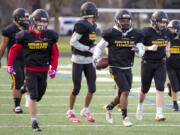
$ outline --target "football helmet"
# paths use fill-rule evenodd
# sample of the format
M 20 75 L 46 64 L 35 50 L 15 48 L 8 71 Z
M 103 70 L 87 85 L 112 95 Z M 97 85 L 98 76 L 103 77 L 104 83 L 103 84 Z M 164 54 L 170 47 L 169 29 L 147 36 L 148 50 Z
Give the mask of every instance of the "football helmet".
M 83 18 L 94 17 L 92 18 L 97 18 L 98 16 L 98 11 L 95 3 L 91 2 L 84 2 L 86 3 L 82 4 L 81 9 L 81 14 L 80 14 Z
M 114 17 L 115 24 L 118 28 L 122 30 L 123 33 L 129 30 L 132 26 L 132 14 L 127 10 L 123 10 L 125 9 L 117 11 Z
M 13 13 L 13 21 L 19 24 L 19 25 L 23 27 L 27 27 L 29 24 L 29 14 L 27 10 L 23 8 L 18 8 L 14 10 Z
M 175 36 L 180 35 L 180 21 L 176 20 L 171 20 L 168 25 L 167 27 L 170 28 L 174 28 L 175 30 L 176 31 L 171 33 L 173 33 L 173 37 L 177 37 Z
M 165 12 L 161 11 L 157 11 L 153 13 L 151 19 L 151 23 L 154 28 L 159 31 L 163 31 L 166 30 L 168 22 L 168 16 Z M 163 23 L 163 26 L 159 26 L 161 25 L 158 23 Z
M 30 20 L 33 30 L 35 28 L 40 31 L 46 30 L 49 22 L 49 16 L 46 10 L 42 9 L 38 9 L 34 11 L 30 16 Z

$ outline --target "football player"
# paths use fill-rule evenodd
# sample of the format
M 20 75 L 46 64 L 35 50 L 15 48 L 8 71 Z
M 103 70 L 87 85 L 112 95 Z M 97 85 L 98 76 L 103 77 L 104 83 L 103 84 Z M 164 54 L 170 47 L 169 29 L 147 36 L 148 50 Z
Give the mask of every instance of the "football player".
M 55 31 L 51 30 L 48 30 L 47 28 L 49 21 L 49 17 L 47 11 L 42 9 L 37 9 L 30 15 L 30 19 L 31 25 L 28 30 L 24 30 L 16 34 L 16 39 L 17 43 L 13 45 L 13 46 L 10 50 L 8 57 L 8 61 L 7 72 L 12 74 L 16 74 L 13 68 L 14 59 L 15 60 L 17 55 L 23 50 L 24 52 L 25 65 L 26 73 L 26 87 L 30 94 L 29 109 L 30 114 L 32 122 L 32 129 L 35 131 L 41 131 L 41 129 L 38 124 L 36 116 L 36 102 L 39 102 L 44 94 L 46 90 L 47 84 L 47 74 L 48 72 L 51 79 L 55 77 L 58 63 L 58 59 L 59 53 L 58 48 L 56 43 L 58 40 L 58 35 Z M 50 70 L 49 69 L 49 65 L 51 65 L 52 66 Z
M 94 122 L 95 120 L 91 114 L 90 115 L 89 106 L 91 101 L 94 93 L 96 90 L 96 83 L 95 85 L 96 79 L 96 73 L 95 69 L 93 65 L 93 61 L 92 57 L 94 49 L 96 36 L 96 25 L 95 21 L 98 16 L 98 11 L 94 2 L 85 2 L 81 7 L 81 13 L 82 19 L 76 22 L 75 26 L 74 27 L 74 31 L 70 41 L 70 43 L 72 47 L 72 75 L 73 87 L 71 93 L 70 92 L 69 106 L 68 110 L 66 114 L 66 117 L 70 119 L 70 121 L 75 122 L 80 122 L 80 121 L 75 115 L 74 106 L 77 95 L 78 95 L 81 88 L 82 72 L 83 74 L 83 71 L 87 81 L 88 89 L 85 99 L 84 106 L 80 113 L 81 116 L 86 118 L 89 122 Z
M 180 62 L 179 64 L 180 58 L 180 22 L 177 20 L 173 20 L 169 22 L 168 27 L 169 29 L 172 33 L 172 37 L 170 39 L 171 44 L 170 51 L 171 56 L 167 59 L 166 63 L 167 67 L 168 79 L 169 77 L 170 83 L 171 89 L 170 89 L 173 102 L 173 109 L 174 111 L 178 111 L 179 109 L 177 101 L 178 97 L 178 92 L 180 89 Z
M 0 49 L 0 66 L 1 64 L 1 59 L 4 53 L 6 48 L 8 49 L 8 54 L 11 47 L 12 47 L 15 42 L 15 34 L 22 30 L 27 29 L 29 25 L 29 15 L 28 11 L 23 8 L 17 8 L 13 13 L 13 23 L 9 25 L 2 30 L 2 41 Z M 14 106 L 13 111 L 16 113 L 22 113 L 23 111 L 21 107 L 20 108 L 21 97 L 21 93 L 20 89 L 23 85 L 24 81 L 24 63 L 23 52 L 21 52 L 17 57 L 13 65 L 16 74 L 11 74 L 12 80 L 13 80 L 12 87 L 12 93 L 14 101 Z
M 106 114 L 106 119 L 108 123 L 113 123 L 112 115 L 111 112 L 116 105 L 120 104 L 121 111 L 122 113 L 123 125 L 127 127 L 131 126 L 133 125 L 129 119 L 127 115 L 128 97 L 132 84 L 132 74 L 131 67 L 133 66 L 134 60 L 134 56 L 136 55 L 141 57 L 144 53 L 144 47 L 142 43 L 143 41 L 143 33 L 138 29 L 133 28 L 132 20 L 132 16 L 130 12 L 127 10 L 121 10 L 117 11 L 114 18 L 115 22 L 115 27 L 104 30 L 103 35 L 102 33 L 102 38 L 95 48 L 93 58 L 94 62 L 96 63 L 105 47 L 108 47 L 109 69 L 110 73 L 115 82 L 116 86 L 116 90 L 117 94 L 113 100 L 110 104 L 104 106 L 104 110 Z
M 151 21 L 151 27 L 145 27 L 142 29 L 144 33 L 144 40 L 145 50 L 146 50 L 142 60 L 141 67 L 141 90 L 138 95 L 139 101 L 136 114 L 136 118 L 139 120 L 143 120 L 143 105 L 144 99 L 150 88 L 153 77 L 154 78 L 156 90 L 156 113 L 155 120 L 160 121 L 166 120 L 163 114 L 164 93 L 164 86 L 166 79 L 166 66 L 165 57 L 169 57 L 170 56 L 169 51 L 170 44 L 169 40 L 171 35 L 170 31 L 167 28 L 168 20 L 168 16 L 165 12 L 161 11 L 157 11 L 152 14 Z

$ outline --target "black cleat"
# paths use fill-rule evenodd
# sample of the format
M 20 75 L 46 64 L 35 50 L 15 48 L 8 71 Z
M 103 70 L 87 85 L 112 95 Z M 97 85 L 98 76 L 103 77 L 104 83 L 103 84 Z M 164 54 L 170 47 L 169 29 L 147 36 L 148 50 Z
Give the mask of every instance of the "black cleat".
M 20 114 L 18 113 L 23 113 L 23 111 L 21 107 L 19 106 L 15 107 L 13 109 L 14 112 Z
M 170 83 L 167 83 L 168 90 L 168 94 L 171 98 L 171 90 L 172 88 Z
M 38 125 L 37 121 L 33 121 L 35 122 L 32 122 L 32 128 L 35 132 L 39 132 L 42 131 L 40 127 Z
M 175 111 L 179 111 L 179 109 L 178 104 L 174 104 L 176 105 L 173 105 L 173 110 Z

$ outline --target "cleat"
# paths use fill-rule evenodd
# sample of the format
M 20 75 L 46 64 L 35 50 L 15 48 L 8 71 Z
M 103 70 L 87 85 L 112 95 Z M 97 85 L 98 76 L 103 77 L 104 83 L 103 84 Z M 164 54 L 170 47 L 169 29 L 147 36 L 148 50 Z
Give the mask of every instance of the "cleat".
M 179 109 L 178 104 L 174 105 L 173 106 L 173 110 L 175 111 L 179 111 Z
M 32 122 L 32 128 L 35 132 L 39 132 L 42 131 L 40 127 L 38 125 L 37 121 L 33 121 L 35 122 Z
M 75 115 L 73 110 L 73 112 L 68 110 L 66 114 L 66 116 L 71 122 L 75 123 L 79 123 L 80 121 Z
M 113 123 L 112 114 L 111 115 L 111 110 L 108 110 L 107 106 L 106 104 L 103 108 L 106 115 L 106 121 L 111 124 Z
M 142 120 L 143 118 L 143 110 L 138 108 L 137 107 L 136 116 L 137 121 L 138 120 Z
M 168 95 L 171 97 L 172 96 L 171 91 L 172 88 L 170 83 L 167 83 L 168 91 Z
M 85 118 L 90 122 L 95 122 L 95 120 L 91 114 L 90 115 L 89 109 L 82 109 L 80 113 L 81 116 Z
M 14 106 L 13 111 L 16 113 L 23 113 L 23 111 L 21 107 L 19 106 L 15 107 Z
M 133 125 L 130 121 L 128 117 L 125 117 L 123 120 L 123 126 L 128 127 L 132 126 Z
M 165 121 L 167 119 L 162 115 L 164 114 L 156 114 L 155 120 L 158 121 Z

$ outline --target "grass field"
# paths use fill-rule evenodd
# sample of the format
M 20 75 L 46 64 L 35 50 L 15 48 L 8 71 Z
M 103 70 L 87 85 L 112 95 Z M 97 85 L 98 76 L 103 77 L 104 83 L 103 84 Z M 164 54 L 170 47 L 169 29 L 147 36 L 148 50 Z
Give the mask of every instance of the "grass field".
M 123 127 L 121 114 L 116 108 L 113 110 L 113 114 L 114 124 L 107 124 L 105 120 L 105 115 L 102 108 L 104 105 L 110 102 L 115 94 L 113 81 L 110 77 L 107 69 L 98 73 L 97 78 L 97 91 L 94 96 L 90 109 L 96 120 L 96 123 L 90 123 L 85 119 L 80 117 L 79 113 L 82 108 L 85 94 L 87 90 L 86 82 L 83 77 L 82 84 L 82 88 L 80 93 L 77 99 L 75 108 L 77 115 L 81 122 L 79 123 L 71 123 L 65 116 L 68 106 L 68 100 L 70 91 L 72 86 L 71 75 L 71 63 L 70 58 L 61 58 L 60 63 L 59 72 L 54 80 L 48 79 L 48 86 L 47 91 L 42 100 L 38 105 L 38 119 L 41 127 L 43 131 L 39 133 L 34 133 L 31 128 L 31 123 L 29 114 L 28 109 L 24 107 L 25 100 L 24 99 L 24 95 L 22 101 L 23 114 L 14 114 L 12 111 L 13 105 L 12 96 L 11 92 L 10 87 L 11 78 L 5 70 L 5 58 L 3 61 L 3 68 L 0 69 L 0 131 L 0 135 L 30 135 L 34 134 L 45 135 L 118 135 L 116 134 L 125 135 L 178 135 L 180 132 L 180 116 L 179 112 L 175 112 L 169 107 L 171 103 L 171 99 L 165 93 L 165 98 L 164 115 L 166 116 L 167 120 L 163 122 L 158 122 L 154 120 L 155 114 L 155 94 L 152 90 L 147 97 L 148 98 L 145 102 L 144 111 L 144 119 L 141 121 L 136 120 L 135 115 L 137 104 L 137 91 L 140 87 L 140 83 L 138 79 L 134 80 L 131 94 L 129 97 L 128 115 L 130 119 L 134 125 L 131 127 Z M 135 65 L 133 68 L 133 73 L 135 78 L 139 78 L 140 66 L 140 59 L 136 58 L 135 61 Z M 154 87 L 154 84 L 151 86 Z

